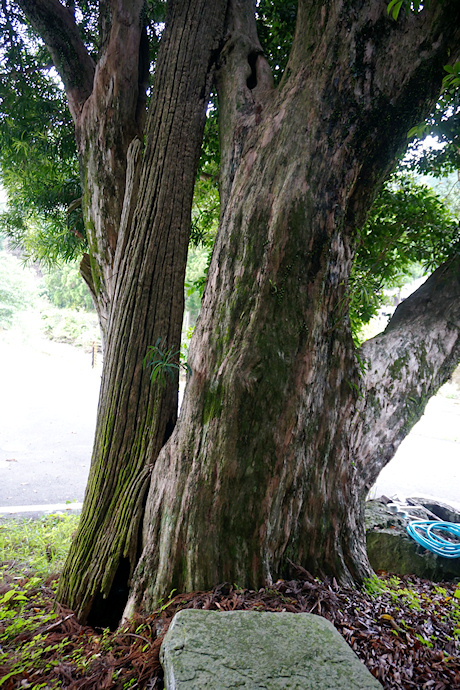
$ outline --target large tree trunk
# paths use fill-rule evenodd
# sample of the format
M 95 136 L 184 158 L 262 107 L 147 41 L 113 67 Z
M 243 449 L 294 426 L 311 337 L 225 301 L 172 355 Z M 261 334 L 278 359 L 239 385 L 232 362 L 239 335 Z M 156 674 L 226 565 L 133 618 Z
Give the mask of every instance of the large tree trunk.
M 83 191 L 83 210 L 90 251 L 81 262 L 81 271 L 93 295 L 105 343 L 104 365 L 93 456 L 80 524 L 60 582 L 58 600 L 74 609 L 83 620 L 89 617 L 100 625 L 117 623 L 127 598 L 127 583 L 140 555 L 139 531 L 149 474 L 159 451 L 171 433 L 177 418 L 178 370 L 171 369 L 152 385 L 149 371 L 142 366 L 149 347 L 159 341 L 162 352 L 179 352 L 184 300 L 184 280 L 194 182 L 197 169 L 208 98 L 223 32 L 227 0 L 170 0 L 162 39 L 156 62 L 149 117 L 144 130 L 146 81 L 148 74 L 148 47 L 142 21 L 145 0 L 116 1 L 99 0 L 99 57 L 96 65 L 88 53 L 75 20 L 75 6 L 63 6 L 59 0 L 19 0 L 21 7 L 46 44 L 63 80 L 75 125 Z
M 226 1 L 208 3 L 204 0 L 191 0 L 187 3 L 169 3 L 166 24 L 155 69 L 155 87 L 146 128 L 146 149 L 140 162 L 142 145 L 135 139 L 129 149 L 126 191 L 113 264 L 113 287 L 107 329 L 107 340 L 93 456 L 81 519 L 60 583 L 58 599 L 77 611 L 80 618 L 109 624 L 118 621 L 127 597 L 127 583 L 140 555 L 139 529 L 150 470 L 160 449 L 172 432 L 177 416 L 178 370 L 163 372 L 152 385 L 149 369 L 142 366 L 149 347 L 161 340 L 161 351 L 179 352 L 184 301 L 184 283 L 193 191 L 215 58 L 222 35 Z M 206 47 L 197 52 L 196 45 Z
M 353 259 L 355 230 L 363 221 L 382 180 L 404 146 L 407 130 L 424 116 L 439 92 L 443 65 L 452 44 L 458 52 L 460 3 L 436 4 L 419 14 L 401 18 L 397 25 L 387 16 L 384 2 L 359 2 L 345 8 L 342 3 L 300 2 L 296 36 L 285 79 L 275 92 L 270 86 L 252 27 L 252 2 L 234 1 L 229 49 L 223 51 L 219 96 L 223 120 L 223 210 L 200 318 L 190 350 L 191 371 L 179 422 L 153 470 L 144 523 L 145 548 L 137 570 L 127 612 L 140 605 L 150 609 L 175 586 L 178 590 L 208 588 L 224 580 L 256 588 L 288 573 L 290 562 L 298 562 L 316 574 L 331 574 L 343 582 L 359 581 L 370 572 L 364 541 L 363 502 L 371 473 L 364 469 L 372 460 L 371 446 L 377 435 L 378 416 L 366 418 L 373 391 L 372 360 L 379 357 L 384 346 L 363 348 L 371 363 L 364 379 L 351 337 L 347 308 L 347 286 Z M 446 378 L 459 356 L 459 311 L 453 309 L 449 342 L 441 349 L 435 332 L 430 363 L 435 387 Z M 387 432 L 385 452 L 414 421 L 406 409 L 418 367 L 414 362 L 409 379 L 393 379 L 393 391 L 380 392 L 379 404 L 390 396 L 398 401 L 398 427 Z M 458 280 L 453 269 L 449 269 L 448 291 L 458 296 Z M 407 333 L 406 348 L 413 348 L 413 360 L 421 365 L 420 349 Z M 364 406 L 366 423 L 355 421 Z M 358 425 L 367 442 L 358 441 Z

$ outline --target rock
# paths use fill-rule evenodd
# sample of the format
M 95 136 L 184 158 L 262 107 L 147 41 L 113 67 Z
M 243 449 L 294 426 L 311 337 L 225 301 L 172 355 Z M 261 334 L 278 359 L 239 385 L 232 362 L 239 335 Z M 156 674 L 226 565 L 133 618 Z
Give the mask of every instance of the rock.
M 434 506 L 433 501 L 425 506 L 419 505 L 413 506 L 408 503 L 390 504 L 381 503 L 377 500 L 366 501 L 365 517 L 367 550 L 370 563 L 374 570 L 384 570 L 400 574 L 413 574 L 417 576 L 435 581 L 450 581 L 460 577 L 460 559 L 449 559 L 435 554 L 425 549 L 409 536 L 406 530 L 406 526 L 410 520 L 418 519 L 425 520 L 436 520 L 440 518 L 430 511 Z M 396 508 L 400 512 L 393 512 Z
M 225 690 L 232 688 L 275 690 L 293 689 L 304 690 L 368 690 L 382 688 L 329 621 L 316 615 L 246 611 L 219 612 L 188 609 L 176 614 L 161 647 L 160 658 L 165 670 L 165 690 Z
M 425 498 L 406 498 L 406 502 L 410 505 L 416 504 L 422 506 L 436 516 L 433 519 L 460 524 L 460 511 L 457 510 L 445 503 Z

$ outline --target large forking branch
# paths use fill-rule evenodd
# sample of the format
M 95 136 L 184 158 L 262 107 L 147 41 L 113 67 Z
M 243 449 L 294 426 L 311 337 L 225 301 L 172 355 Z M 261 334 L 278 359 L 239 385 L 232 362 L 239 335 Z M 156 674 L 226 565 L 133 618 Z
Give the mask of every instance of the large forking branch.
M 331 92 L 335 92 L 344 104 L 356 101 L 355 115 L 345 106 L 346 120 L 340 118 L 340 111 L 335 118 L 335 127 L 342 127 L 354 137 L 362 137 L 363 167 L 357 185 L 365 195 L 373 188 L 376 192 L 407 144 L 408 122 L 419 123 L 424 118 L 438 98 L 444 73 L 443 66 L 454 62 L 460 58 L 460 2 L 456 0 L 447 3 L 436 1 L 429 3 L 419 12 L 400 13 L 397 22 L 388 16 L 380 0 L 365 0 L 346 7 L 338 3 L 326 4 L 317 0 L 299 0 L 296 30 L 292 49 L 286 72 L 286 83 L 301 69 L 316 69 L 327 77 L 318 81 L 317 100 L 327 99 Z M 334 35 L 338 32 L 344 37 L 343 44 L 351 46 L 348 68 L 344 69 L 334 52 L 339 42 Z M 363 222 L 365 218 L 354 218 L 355 225 Z M 371 129 L 375 134 L 369 137 Z
M 97 66 L 87 50 L 76 23 L 73 8 L 64 6 L 59 0 L 18 0 L 19 5 L 34 28 L 44 41 L 53 59 L 54 64 L 63 81 L 73 119 L 77 121 L 87 100 L 98 86 L 98 82 L 105 81 L 100 77 L 107 61 L 110 61 L 111 75 L 117 82 L 114 89 L 119 105 L 123 106 L 126 94 L 123 84 L 136 84 L 147 76 L 139 73 L 139 47 L 142 30 L 141 15 L 145 0 L 133 0 L 124 3 L 108 2 L 100 2 L 101 51 Z
M 57 0 L 18 0 L 18 4 L 22 9 L 35 30 L 43 39 L 52 57 L 55 66 L 62 78 L 67 95 L 70 109 L 73 119 L 77 120 L 83 108 L 84 104 L 92 92 L 96 65 L 86 49 L 78 30 L 72 9 L 64 6 Z
M 359 469 L 366 491 L 375 482 L 381 469 L 390 461 L 399 445 L 415 423 L 419 420 L 429 399 L 449 378 L 460 360 L 460 258 L 458 255 L 437 269 L 419 289 L 399 305 L 384 332 L 361 345 L 359 354 L 365 368 L 362 380 L 361 397 L 354 422 L 353 451 L 359 459 Z
M 44 40 L 64 84 L 71 113 L 74 120 L 83 189 L 83 209 L 91 256 L 85 255 L 81 265 L 81 272 L 91 291 L 98 312 L 100 324 L 105 338 L 107 321 L 114 289 L 113 263 L 116 250 L 126 185 L 127 154 L 130 143 L 143 132 L 146 109 L 146 89 L 148 77 L 148 46 L 142 16 L 144 0 L 132 0 L 123 3 L 112 0 L 100 0 L 99 12 L 99 55 L 96 65 L 85 45 L 75 18 L 73 8 L 66 7 L 57 0 L 19 0 L 20 5 L 34 28 Z

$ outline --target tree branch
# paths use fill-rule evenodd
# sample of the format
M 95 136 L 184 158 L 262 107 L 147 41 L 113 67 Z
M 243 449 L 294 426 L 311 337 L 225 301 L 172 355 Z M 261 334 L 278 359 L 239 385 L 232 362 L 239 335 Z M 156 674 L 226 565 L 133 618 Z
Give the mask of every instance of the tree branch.
M 298 76 L 315 74 L 315 83 L 304 80 L 307 93 L 305 109 L 333 102 L 335 106 L 328 114 L 326 104 L 323 108 L 324 120 L 328 119 L 330 131 L 343 132 L 344 146 L 354 151 L 357 145 L 362 161 L 349 207 L 347 224 L 353 229 L 360 225 L 381 184 L 407 145 L 407 133 L 410 128 L 420 123 L 432 109 L 441 91 L 445 65 L 460 58 L 460 0 L 427 3 L 421 13 L 401 13 L 397 21 L 387 14 L 386 3 L 379 0 L 363 0 L 346 7 L 339 3 L 325 3 L 320 0 L 299 0 L 298 18 L 293 45 L 282 85 L 285 91 L 295 87 Z
M 363 477 L 367 490 L 374 483 L 382 468 L 390 461 L 399 445 L 423 413 L 427 402 L 450 377 L 460 360 L 460 258 L 458 254 L 453 260 L 447 262 L 437 269 L 419 289 L 399 305 L 384 332 L 363 344 L 358 353 L 366 368 L 362 381 L 362 394 L 355 419 L 352 446 L 362 460 Z
M 229 0 L 226 20 L 226 41 L 219 58 L 219 69 L 216 77 L 220 107 L 221 184 L 221 203 L 224 208 L 236 168 L 239 163 L 247 133 L 260 121 L 264 104 L 268 94 L 273 88 L 273 80 L 271 70 L 265 58 L 258 38 L 254 11 L 255 5 L 254 0 Z
M 128 123 L 134 123 L 137 114 L 140 122 L 129 138 L 128 145 L 135 136 L 140 134 L 144 122 L 145 108 L 146 73 L 148 76 L 149 62 L 145 59 L 148 54 L 148 44 L 142 22 L 141 15 L 145 0 L 132 0 L 128 3 L 110 2 L 110 9 L 107 2 L 101 3 L 101 11 L 104 15 L 102 26 L 102 50 L 96 69 L 94 84 L 95 99 L 107 108 L 116 109 L 116 117 L 121 127 L 126 127 Z M 141 100 L 142 114 L 137 113 L 139 98 Z
M 95 69 L 95 65 L 82 40 L 75 22 L 72 9 L 65 7 L 57 0 L 17 0 L 20 6 L 33 27 L 43 39 L 53 59 L 54 64 L 62 79 L 65 87 L 72 117 L 76 120 L 82 109 L 85 102 L 92 92 Z

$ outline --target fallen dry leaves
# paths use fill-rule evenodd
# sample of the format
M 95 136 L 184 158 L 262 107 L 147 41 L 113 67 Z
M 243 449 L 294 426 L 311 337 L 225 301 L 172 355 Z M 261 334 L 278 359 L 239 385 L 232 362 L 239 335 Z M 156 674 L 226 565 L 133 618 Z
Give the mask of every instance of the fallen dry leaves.
M 382 587 L 373 595 L 368 592 L 339 587 L 334 580 L 321 582 L 299 567 L 297 580 L 278 582 L 272 587 L 254 591 L 241 589 L 228 585 L 220 585 L 211 592 L 197 592 L 175 596 L 167 606 L 151 615 L 138 616 L 115 632 L 103 631 L 80 625 L 71 611 L 61 609 L 57 620 L 19 635 L 2 650 L 8 654 L 0 673 L 2 690 L 15 690 L 19 688 L 65 688 L 71 690 L 99 690 L 105 688 L 135 688 L 158 689 L 163 687 L 159 653 L 161 642 L 175 612 L 186 607 L 213 610 L 243 610 L 305 612 L 321 615 L 331 621 L 384 688 L 397 688 L 437 690 L 454 690 L 460 688 L 460 644 L 453 639 L 452 604 L 458 605 L 454 595 L 459 585 L 447 584 L 438 585 L 412 576 L 401 576 L 398 580 L 386 573 L 381 574 Z M 36 668 L 26 664 L 20 673 L 17 664 L 21 651 L 39 632 L 43 637 L 38 645 L 42 651 L 37 657 Z M 53 589 L 43 588 L 40 594 L 43 612 L 50 612 L 53 605 Z M 31 596 L 30 616 L 36 615 L 38 601 Z M 27 605 L 20 614 L 27 617 Z

